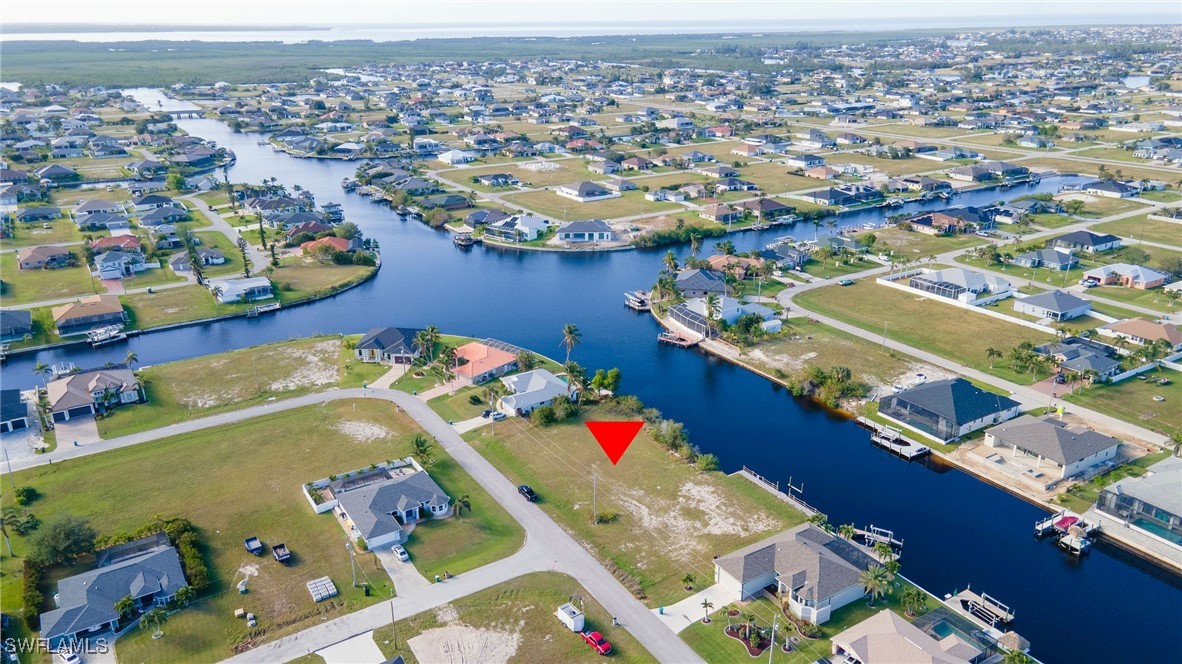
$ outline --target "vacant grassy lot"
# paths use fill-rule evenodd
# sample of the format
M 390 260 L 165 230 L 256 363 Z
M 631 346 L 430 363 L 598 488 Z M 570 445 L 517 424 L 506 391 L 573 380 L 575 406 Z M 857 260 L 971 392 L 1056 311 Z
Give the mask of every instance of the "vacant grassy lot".
M 1182 223 L 1176 223 L 1165 221 L 1149 219 L 1147 215 L 1103 223 L 1092 227 L 1093 232 L 1109 233 L 1132 239 L 1129 244 L 1134 246 L 1141 240 L 1182 247 Z
M 557 220 L 590 219 L 609 219 L 676 210 L 685 210 L 685 206 L 675 203 L 646 201 L 642 192 L 638 190 L 628 192 L 618 198 L 582 203 L 558 195 L 551 191 L 538 191 L 507 195 L 503 200 L 510 204 L 530 209 L 541 215 Z
M 36 503 L 40 514 L 69 513 L 89 518 L 100 533 L 122 532 L 146 523 L 156 514 L 189 518 L 200 529 L 214 583 L 207 596 L 169 621 L 164 639 L 154 641 L 138 630 L 117 646 L 124 661 L 210 661 L 231 655 L 231 647 L 248 640 L 255 645 L 357 609 L 392 595 L 388 577 L 372 555 L 358 555 L 359 580 L 368 580 L 376 591 L 371 598 L 350 587 L 350 566 L 342 531 L 331 515 L 315 515 L 298 488 L 305 482 L 328 474 L 410 454 L 410 435 L 419 430 L 412 420 L 384 403 L 361 400 L 312 407 L 114 451 L 79 462 L 67 462 L 23 472 L 21 484 L 34 486 L 45 496 Z M 450 559 L 454 569 L 464 568 L 463 557 L 495 559 L 510 554 L 520 543 L 522 534 L 503 511 L 443 453 L 437 452 L 430 473 L 450 495 L 470 494 L 474 508 L 462 524 L 454 520 L 438 523 L 438 536 L 420 538 Z M 290 567 L 245 553 L 241 541 L 253 534 L 269 545 L 284 541 L 296 558 Z M 342 594 L 333 601 L 313 604 L 304 585 L 307 580 L 328 574 Z M 259 615 L 260 628 L 251 631 L 232 614 L 240 606 Z M 231 590 L 244 574 L 250 574 L 246 597 Z M 168 472 L 168 481 L 161 481 L 161 469 L 202 468 L 202 472 Z M 4 592 L 6 610 L 10 599 L 19 603 L 19 593 Z M 6 579 L 14 576 L 12 559 L 5 559 Z
M 1145 191 L 1140 194 L 1139 198 L 1152 201 L 1167 203 L 1173 202 L 1182 199 L 1182 193 L 1172 190 L 1156 190 L 1152 191 Z
M 150 429 L 185 420 L 252 405 L 271 397 L 290 397 L 337 385 L 344 374 L 340 337 L 315 337 L 246 348 L 226 353 L 144 368 L 143 373 L 149 398 L 148 403 L 117 409 L 109 416 L 98 421 L 100 434 L 107 438 Z M 141 363 L 150 364 L 149 358 L 140 358 Z
M 495 433 L 484 428 L 465 435 L 476 448 L 514 482 L 532 485 L 541 496 L 540 506 L 590 548 L 604 564 L 628 585 L 643 591 L 646 605 L 664 606 L 687 596 L 680 579 L 688 572 L 700 579 L 712 579 L 712 556 L 721 555 L 802 521 L 804 516 L 746 480 L 713 472 L 704 473 L 672 457 L 643 431 L 617 466 L 609 464 L 581 420 L 620 417 L 604 406 L 585 407 L 581 418 L 549 428 L 539 428 L 517 417 L 495 425 Z M 616 515 L 612 522 L 591 525 L 593 464 L 598 475 L 598 512 Z
M 83 234 L 70 219 L 58 219 L 47 222 L 26 223 L 20 222 L 15 224 L 14 237 L 4 239 L 0 244 L 5 249 L 83 241 Z M 50 229 L 43 228 L 42 224 L 48 224 Z
M 825 157 L 829 165 L 848 164 L 859 164 L 872 166 L 879 171 L 892 175 L 900 175 L 941 170 L 945 167 L 942 163 L 926 159 L 915 158 L 903 159 L 885 159 L 861 154 L 843 153 Z
M 1048 229 L 1054 229 L 1081 222 L 1081 219 L 1065 214 L 1049 214 L 1038 214 L 1030 216 L 1031 223 L 1037 226 Z
M 802 268 L 804 272 L 815 277 L 826 278 L 842 277 L 880 266 L 879 264 L 861 256 L 856 256 L 844 262 L 836 258 L 832 258 L 826 261 L 821 261 L 814 258 L 808 261 Z
M 96 279 L 92 280 L 88 270 L 83 266 L 52 269 L 36 269 L 22 270 L 17 267 L 17 255 L 13 253 L 0 254 L 0 271 L 3 275 L 4 286 L 0 299 L 4 306 L 77 297 L 97 292 L 102 293 L 107 291 Z
M 1147 160 L 1133 156 L 1133 151 L 1120 148 L 1096 147 L 1074 153 L 1079 156 L 1088 158 L 1121 161 L 1137 164 L 1143 164 L 1148 163 Z
M 871 249 L 876 252 L 888 249 L 901 257 L 922 259 L 928 256 L 966 248 L 986 243 L 988 240 L 972 234 L 963 234 L 952 236 L 934 236 L 914 231 L 904 231 L 897 228 L 884 228 L 872 231 L 876 239 L 876 243 Z
M 374 631 L 374 640 L 388 660 L 400 655 L 409 664 L 429 664 L 448 660 L 447 653 L 479 651 L 481 641 L 513 645 L 504 647 L 515 652 L 510 661 L 539 662 L 598 662 L 603 660 L 578 635 L 568 631 L 554 616 L 554 609 L 576 597 L 585 615 L 586 629 L 598 631 L 612 644 L 611 661 L 650 662 L 654 660 L 623 627 L 611 627 L 611 614 L 596 602 L 589 592 L 570 577 L 561 574 L 545 572 L 523 576 L 462 598 L 438 609 L 421 613 Z M 463 636 L 463 630 L 474 628 L 480 632 Z M 414 646 L 408 645 L 409 640 L 415 640 Z M 427 638 L 416 638 L 425 633 Z
M 283 260 L 281 267 L 267 275 L 275 286 L 278 298 L 283 304 L 314 297 L 344 288 L 353 283 L 363 280 L 378 268 L 354 265 L 321 264 L 312 259 L 297 257 Z
M 972 133 L 968 130 L 955 127 L 920 126 L 899 123 L 880 126 L 873 129 L 886 133 L 897 134 L 921 138 L 945 138 Z M 884 139 L 883 143 L 890 144 L 889 140 Z M 873 130 L 865 133 L 873 134 Z
M 1048 168 L 1062 174 L 1077 173 L 1098 176 L 1100 164 L 1084 160 L 1072 159 L 1066 156 L 1059 157 L 1039 157 L 1022 161 L 1021 165 L 1031 168 Z M 1168 171 L 1159 170 L 1134 166 L 1120 166 L 1119 168 L 1125 178 L 1159 180 L 1170 175 Z M 1106 164 L 1106 171 L 1115 173 L 1117 167 Z M 1131 136 L 1124 138 L 1128 140 Z
M 1171 304 L 1162 288 L 1147 290 L 1141 290 L 1116 286 L 1099 286 L 1088 291 L 1096 297 L 1105 298 L 1120 302 L 1143 307 L 1166 313 L 1179 309 L 1177 304 Z
M 1133 378 L 1114 385 L 1096 384 L 1065 396 L 1067 400 L 1141 426 L 1170 435 L 1182 433 L 1182 372 L 1166 369 L 1148 372 L 1144 381 Z M 1156 380 L 1164 378 L 1170 382 L 1166 385 L 1159 385 Z M 1160 402 L 1152 400 L 1154 396 L 1162 396 L 1165 400 Z
M 548 171 L 533 171 L 522 167 L 520 163 L 508 163 L 485 167 L 458 169 L 439 173 L 438 177 L 467 186 L 474 186 L 470 179 L 477 176 L 500 173 L 510 173 L 524 183 L 529 182 L 536 188 L 549 187 L 583 181 L 603 180 L 605 176 L 592 173 L 586 169 L 586 162 L 580 158 L 547 160 L 559 168 Z M 487 192 L 497 190 L 484 188 Z
M 1140 209 L 1147 209 L 1146 205 L 1135 200 L 1100 197 L 1090 197 L 1093 199 L 1086 203 L 1082 216 L 1089 218 L 1102 218 L 1117 214 Z
M 632 178 L 639 187 L 647 186 L 652 190 L 664 188 L 676 189 L 684 185 L 699 183 L 706 183 L 712 179 L 700 174 L 683 171 L 645 177 L 640 177 Z
M 809 291 L 796 296 L 794 301 L 803 307 L 862 328 L 881 339 L 885 323 L 889 338 L 1021 384 L 1027 384 L 1033 381 L 1029 373 L 1018 373 L 1010 368 L 1008 356 L 995 361 L 992 369 L 985 351 L 991 347 L 1006 353 L 1025 340 L 1039 344 L 1053 339 L 1049 335 L 954 306 L 878 284 L 870 280 L 862 280 L 849 287 L 832 286 Z
M 797 175 L 790 174 L 791 167 L 775 162 L 761 162 L 746 165 L 741 168 L 739 177 L 754 183 L 763 191 L 770 195 L 788 192 L 822 188 L 828 185 L 825 182 Z M 755 192 L 744 192 L 746 198 L 751 198 Z
M 845 333 L 818 322 L 811 322 L 805 318 L 793 318 L 785 322 L 786 332 L 782 335 L 760 343 L 748 351 L 745 360 L 754 363 L 767 372 L 775 374 L 778 370 L 789 374 L 805 367 L 815 366 L 827 369 L 837 366 L 844 366 L 853 369 L 854 378 L 875 386 L 893 385 L 900 376 L 919 370 L 915 361 L 889 351 L 884 352 L 880 344 Z
M 194 284 L 177 288 L 164 289 L 149 293 L 144 292 L 119 296 L 130 316 L 129 327 L 137 329 L 143 329 L 221 315 L 247 308 L 250 305 L 238 304 L 218 305 L 210 292 L 203 287 Z
M 747 653 L 744 645 L 723 633 L 729 621 L 737 623 L 745 621 L 748 614 L 753 614 L 758 628 L 769 628 L 773 623 L 773 618 L 780 609 L 767 597 L 762 596 L 757 600 L 740 605 L 729 605 L 741 612 L 739 616 L 728 618 L 722 607 L 716 607 L 711 623 L 705 624 L 699 620 L 680 633 L 683 640 L 708 662 L 728 662 L 743 661 Z M 914 586 L 906 580 L 897 578 L 887 595 L 877 599 L 871 608 L 864 599 L 855 601 L 833 613 L 829 621 L 821 626 L 822 636 L 815 640 L 799 639 L 792 652 L 784 653 L 778 647 L 772 651 L 771 661 L 780 664 L 808 664 L 828 658 L 831 652 L 831 637 L 885 609 L 891 610 L 906 617 L 900 601 L 903 591 Z M 786 637 L 796 635 L 795 628 L 781 614 L 779 620 L 780 630 L 776 635 L 776 645 L 784 644 Z M 918 616 L 937 606 L 937 601 L 928 596 L 925 609 L 916 612 Z M 760 657 L 751 659 L 755 661 L 768 658 L 766 653 Z

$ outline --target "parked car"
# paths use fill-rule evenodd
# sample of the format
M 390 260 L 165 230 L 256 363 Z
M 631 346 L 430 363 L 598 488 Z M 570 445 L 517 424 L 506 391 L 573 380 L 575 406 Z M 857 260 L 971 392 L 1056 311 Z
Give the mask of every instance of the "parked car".
M 394 545 L 391 550 L 397 558 L 401 561 L 405 562 L 409 561 L 409 555 L 407 551 L 400 545 Z
M 846 278 L 847 279 L 843 279 L 838 282 L 840 286 L 850 286 L 854 284 L 854 281 L 850 279 Z
M 488 418 L 492 416 L 493 412 L 492 410 L 487 409 L 482 412 L 481 417 L 484 418 Z
M 82 661 L 79 655 L 75 652 L 63 649 L 56 652 L 56 659 L 59 664 L 82 664 Z
M 1068 380 L 1064 374 L 1057 374 L 1054 379 L 1054 383 L 1059 384 L 1065 384 Z
M 585 642 L 592 647 L 595 651 L 601 655 L 608 655 L 611 651 L 611 645 L 600 633 L 587 631 L 581 634 Z
M 497 422 L 504 420 L 507 416 L 501 412 L 496 412 L 491 416 L 492 421 Z
M 1078 282 L 1086 288 L 1090 288 L 1095 287 L 1099 285 L 1099 280 L 1092 277 L 1086 277 L 1082 279 Z
M 538 496 L 534 490 L 530 486 L 526 485 L 520 485 L 518 488 L 518 492 L 530 502 L 535 502 L 538 500 Z

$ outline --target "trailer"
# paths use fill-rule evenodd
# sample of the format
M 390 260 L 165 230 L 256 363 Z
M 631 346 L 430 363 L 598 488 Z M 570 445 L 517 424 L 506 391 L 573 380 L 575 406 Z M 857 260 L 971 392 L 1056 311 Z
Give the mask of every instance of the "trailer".
M 291 558 L 291 554 L 284 543 L 280 543 L 273 546 L 273 556 L 279 563 L 287 564 Z
M 555 614 L 558 618 L 570 631 L 581 633 L 584 627 L 584 613 L 569 602 L 560 606 Z
M 264 548 L 262 542 L 256 537 L 252 536 L 244 540 L 244 545 L 247 551 L 252 554 L 257 556 L 262 555 Z

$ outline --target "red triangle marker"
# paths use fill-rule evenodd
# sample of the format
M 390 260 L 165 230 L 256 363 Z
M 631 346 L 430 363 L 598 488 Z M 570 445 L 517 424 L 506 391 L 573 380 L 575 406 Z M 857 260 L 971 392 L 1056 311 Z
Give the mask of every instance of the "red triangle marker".
M 612 463 L 616 465 L 643 426 L 644 421 L 599 421 L 585 423 Z

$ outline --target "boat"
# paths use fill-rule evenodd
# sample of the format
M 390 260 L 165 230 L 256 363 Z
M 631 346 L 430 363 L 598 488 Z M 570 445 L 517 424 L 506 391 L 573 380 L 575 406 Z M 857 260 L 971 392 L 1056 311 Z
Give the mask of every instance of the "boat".
M 1059 512 L 1035 523 L 1034 530 L 1035 537 L 1040 539 L 1047 536 L 1053 536 L 1058 546 L 1074 556 L 1080 556 L 1087 552 L 1094 541 L 1093 533 L 1097 530 L 1098 524 L 1088 523 L 1081 515 L 1065 510 Z
M 893 197 L 885 200 L 884 203 L 885 206 L 896 207 L 905 205 L 906 200 L 900 197 Z
M 469 247 L 475 244 L 477 240 L 469 233 L 457 233 L 453 235 L 453 243 L 459 247 Z
M 269 144 L 269 141 L 265 140 L 258 140 L 256 144 L 261 146 L 265 146 Z
M 97 347 L 120 341 L 126 339 L 127 335 L 123 330 L 123 325 L 111 325 L 98 328 L 90 331 L 86 333 L 88 343 L 93 347 Z
M 675 346 L 681 348 L 691 348 L 697 345 L 697 340 L 687 338 L 675 333 L 669 332 L 663 332 L 657 335 L 658 343 L 663 343 Z
M 625 306 L 636 311 L 646 312 L 651 310 L 651 302 L 648 294 L 638 290 L 625 293 Z

